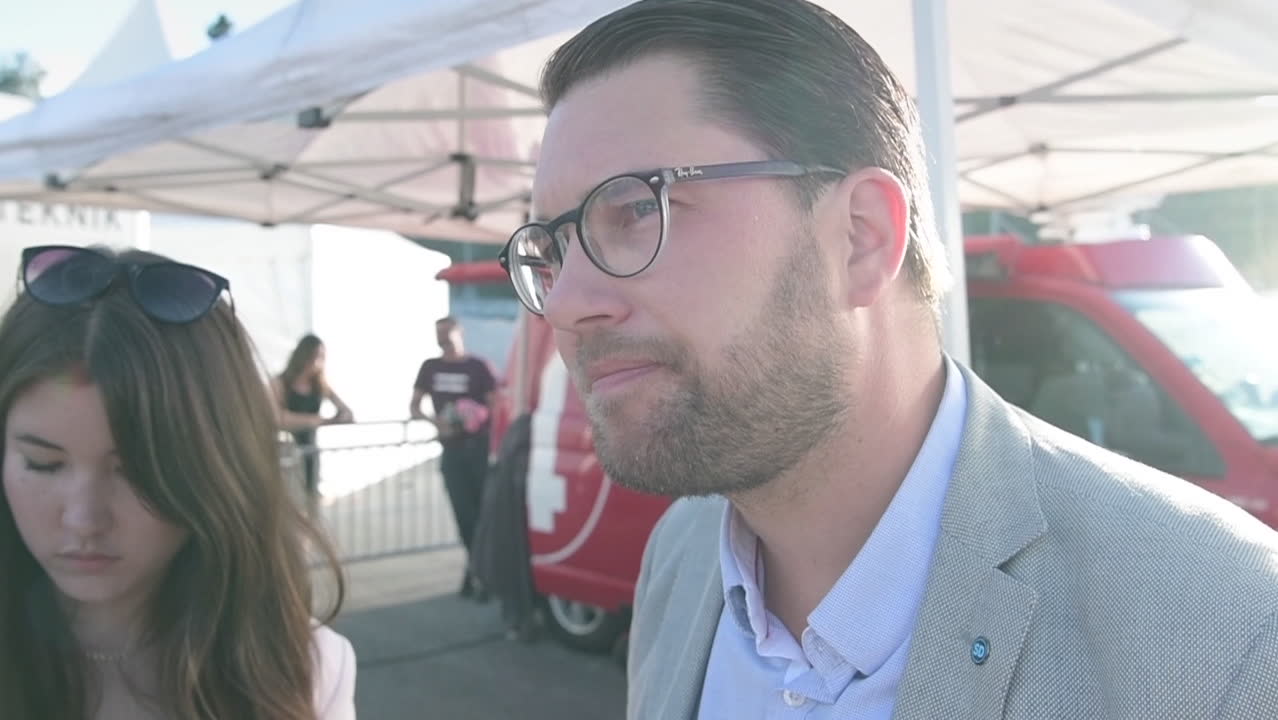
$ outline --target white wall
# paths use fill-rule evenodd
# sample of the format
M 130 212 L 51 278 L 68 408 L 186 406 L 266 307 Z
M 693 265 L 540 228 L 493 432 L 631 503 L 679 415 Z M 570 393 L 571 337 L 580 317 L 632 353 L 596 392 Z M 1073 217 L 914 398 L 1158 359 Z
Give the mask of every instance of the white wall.
M 465 286 L 453 290 L 451 314 L 463 323 L 465 348 L 467 352 L 481 357 L 489 361 L 500 379 L 505 376 L 506 364 L 514 337 L 517 319 L 523 308 L 515 297 L 504 299 L 489 297 L 479 299 L 467 297 Z
M 172 216 L 156 216 L 151 235 L 152 250 L 223 274 L 230 280 L 238 318 L 246 325 L 269 372 L 280 372 L 299 337 L 312 331 L 326 342 L 329 381 L 362 421 L 405 419 L 416 370 L 424 358 L 438 353 L 433 334 L 433 321 L 448 312 L 447 285 L 433 278 L 448 262 L 447 256 L 421 248 L 394 233 L 329 226 L 284 226 L 266 229 L 250 223 Z
M 326 226 L 314 226 L 314 330 L 326 343 L 329 381 L 352 409 L 358 422 L 407 419 L 413 382 L 422 360 L 440 353 L 434 337 L 434 322 L 449 312 L 448 284 L 434 278 L 449 262 L 448 256 L 421 247 L 393 233 Z
M 39 244 L 138 246 L 224 275 L 230 282 L 237 316 L 247 329 L 269 374 L 281 371 L 298 338 L 313 331 L 327 343 L 329 379 L 361 421 L 406 419 L 416 371 L 423 360 L 440 352 L 434 337 L 434 321 L 449 313 L 448 286 L 434 276 L 450 262 L 446 255 L 422 248 L 393 233 L 326 226 L 285 226 L 267 229 L 251 223 L 197 217 L 56 207 L 48 211 L 40 205 L 0 201 L 0 308 L 8 304 L 14 294 L 21 247 Z
M 6 308 L 16 296 L 21 249 L 34 245 L 59 244 L 80 246 L 91 245 L 105 245 L 117 248 L 139 246 L 145 246 L 151 221 L 149 213 L 56 204 L 48 205 L 22 201 L 0 200 L 0 309 Z
M 299 337 L 311 330 L 313 322 L 311 229 L 307 226 L 284 226 L 269 229 L 248 222 L 158 214 L 153 217 L 149 249 L 178 261 L 201 266 L 228 278 L 238 318 L 248 331 L 267 370 L 272 374 L 280 371 Z

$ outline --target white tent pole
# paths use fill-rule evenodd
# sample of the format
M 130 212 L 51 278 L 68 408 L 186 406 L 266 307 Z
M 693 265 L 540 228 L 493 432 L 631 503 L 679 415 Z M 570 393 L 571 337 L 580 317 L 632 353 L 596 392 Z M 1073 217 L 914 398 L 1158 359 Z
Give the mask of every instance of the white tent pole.
M 531 333 L 530 318 L 527 312 L 520 308 L 516 326 L 516 335 L 517 341 L 515 357 L 514 391 L 514 410 L 512 420 L 530 411 L 527 399 L 530 378 L 529 374 L 530 366 L 529 356 L 531 343 Z
M 358 122 L 379 123 L 433 121 L 444 121 L 458 119 L 474 119 L 479 120 L 519 118 L 524 117 L 544 117 L 545 111 L 540 108 L 471 107 L 433 110 L 374 111 L 352 111 L 333 118 L 331 122 L 344 124 Z
M 459 112 L 457 118 L 457 153 L 466 153 L 466 126 L 467 100 L 466 86 L 467 84 L 467 75 L 459 73 L 457 74 L 458 88 L 458 106 Z
M 1188 92 L 1154 92 L 1095 94 L 1031 94 L 999 97 L 985 96 L 955 98 L 955 105 L 1006 106 L 1033 104 L 1108 104 L 1127 103 L 1156 104 L 1160 103 L 1256 101 L 1265 97 L 1278 96 L 1278 88 L 1265 89 Z
M 304 223 L 311 224 L 317 222 L 313 217 L 318 213 L 350 201 L 346 193 L 337 197 L 312 206 L 292 215 L 279 220 L 277 224 L 298 223 Z M 435 160 L 430 165 L 379 183 L 372 188 L 375 190 L 384 190 L 412 179 L 430 174 L 453 164 L 452 159 L 446 158 L 441 160 Z M 349 217 L 385 215 L 386 209 L 372 214 L 366 213 L 356 213 Z M 293 168 L 301 168 L 300 164 Z M 438 212 L 442 212 L 444 208 L 440 208 Z
M 472 64 L 468 63 L 456 67 L 455 70 L 460 74 L 478 79 L 495 86 L 505 88 L 540 101 L 540 94 L 537 89 L 517 82 Z
M 1197 170 L 1223 161 L 1245 157 L 1262 156 L 1278 151 L 1278 141 L 1264 145 L 1231 153 L 1225 153 L 1213 154 L 1198 162 L 1168 171 L 1126 182 L 1054 203 L 1054 207 L 1066 206 L 1103 197 L 1107 195 L 1126 190 L 1148 183 Z
M 969 362 L 969 343 L 963 243 L 959 203 L 955 140 L 955 125 L 949 64 L 950 57 L 946 7 L 946 0 L 914 0 L 914 27 L 919 109 L 927 148 L 929 181 L 938 229 L 954 280 L 943 307 L 942 342 L 949 355 L 962 363 Z
M 1145 59 L 1179 47 L 1187 41 L 1183 38 L 1177 37 L 1114 59 L 1099 64 L 1086 70 L 1066 76 L 1055 81 L 1013 96 L 999 99 L 958 116 L 957 122 L 962 122 L 1029 99 L 1049 97 L 1056 94 L 1058 90 L 1079 82 L 1105 74 L 1115 69 L 1133 64 Z M 919 37 L 918 27 L 920 2 L 915 2 L 916 42 Z M 944 14 L 944 2 L 922 4 L 939 6 L 942 17 Z M 947 74 L 946 83 L 948 88 L 949 78 Z M 948 36 L 945 40 L 948 48 Z M 942 34 L 946 30 L 942 27 Z M 948 54 L 946 64 L 948 68 Z
M 966 175 L 961 175 L 962 179 L 969 185 L 980 189 L 996 197 L 1002 198 L 1008 205 L 1001 210 L 1012 210 L 1022 215 L 1027 216 L 1033 212 L 1035 208 L 1025 200 L 998 188 L 973 179 Z M 953 268 L 954 273 L 962 270 L 962 266 Z

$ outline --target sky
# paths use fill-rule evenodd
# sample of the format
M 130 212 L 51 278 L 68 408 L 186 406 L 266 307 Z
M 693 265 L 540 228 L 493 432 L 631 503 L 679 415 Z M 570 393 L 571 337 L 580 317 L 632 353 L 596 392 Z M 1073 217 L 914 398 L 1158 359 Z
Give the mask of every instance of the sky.
M 183 57 L 198 51 L 207 45 L 205 30 L 219 14 L 226 13 L 238 30 L 243 30 L 289 4 L 289 0 L 39 0 L 34 2 L 6 0 L 0 4 L 0 53 L 25 50 L 45 68 L 48 74 L 42 86 L 45 96 L 55 94 L 76 78 L 139 1 L 157 3 L 175 57 Z

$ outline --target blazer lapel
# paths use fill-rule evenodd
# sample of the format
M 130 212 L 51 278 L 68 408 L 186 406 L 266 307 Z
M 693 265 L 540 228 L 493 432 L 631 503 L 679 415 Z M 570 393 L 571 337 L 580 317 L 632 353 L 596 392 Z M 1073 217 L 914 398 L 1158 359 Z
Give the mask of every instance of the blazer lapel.
M 968 408 L 959 455 L 946 497 L 939 536 L 922 607 L 911 640 L 910 654 L 893 715 L 896 720 L 921 720 L 939 717 L 974 720 L 1002 716 L 1009 687 L 1031 625 L 1037 598 L 1035 591 L 1003 571 L 1002 565 L 1046 532 L 1038 499 L 1028 432 L 1013 410 L 967 369 L 961 368 L 967 384 Z
M 695 610 L 686 626 L 685 640 L 680 648 L 675 648 L 671 660 L 674 667 L 667 676 L 670 680 L 670 691 L 657 717 L 672 720 L 696 720 L 711 650 L 724 604 L 722 578 L 716 554 L 712 569 L 699 578 L 687 577 L 680 581 L 689 585 L 686 590 L 675 590 L 671 596 L 690 599 Z

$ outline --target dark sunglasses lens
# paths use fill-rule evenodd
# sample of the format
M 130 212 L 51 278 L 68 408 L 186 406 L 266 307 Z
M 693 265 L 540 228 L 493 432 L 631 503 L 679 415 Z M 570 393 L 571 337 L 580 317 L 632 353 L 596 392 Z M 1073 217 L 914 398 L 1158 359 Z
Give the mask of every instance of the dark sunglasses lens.
M 221 289 L 216 279 L 205 272 L 188 266 L 162 263 L 143 267 L 135 276 L 133 289 L 137 303 L 155 319 L 171 323 L 187 323 L 200 318 L 210 310 L 218 299 Z
M 90 250 L 62 248 L 52 248 L 29 255 L 24 265 L 24 284 L 28 292 L 36 299 L 47 304 L 58 305 L 76 304 L 96 296 L 109 287 L 115 276 L 116 266 L 110 259 Z

